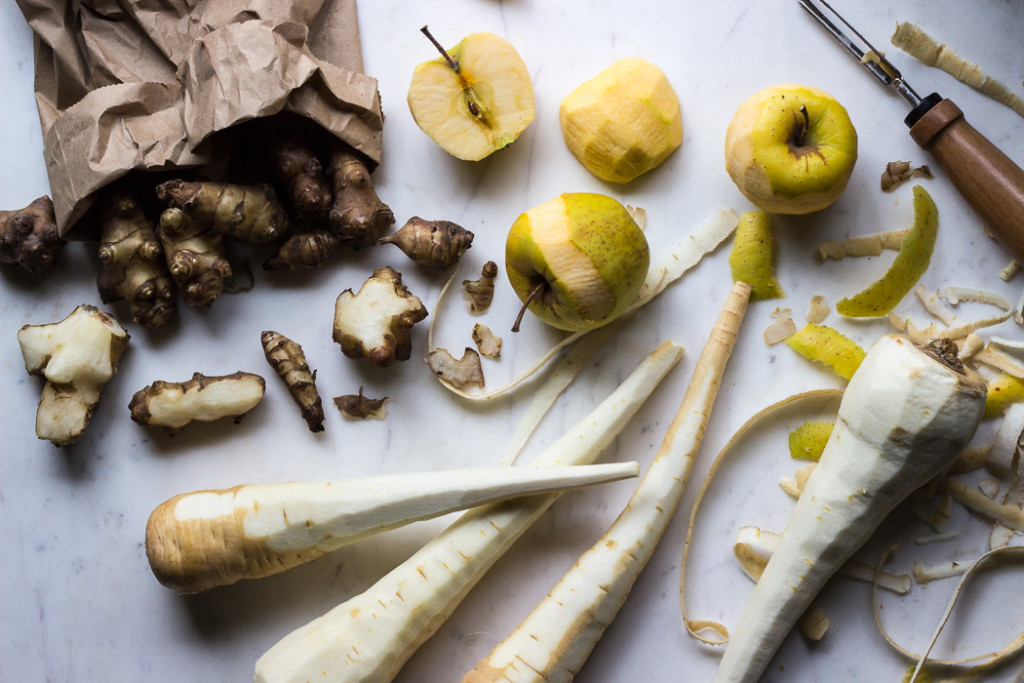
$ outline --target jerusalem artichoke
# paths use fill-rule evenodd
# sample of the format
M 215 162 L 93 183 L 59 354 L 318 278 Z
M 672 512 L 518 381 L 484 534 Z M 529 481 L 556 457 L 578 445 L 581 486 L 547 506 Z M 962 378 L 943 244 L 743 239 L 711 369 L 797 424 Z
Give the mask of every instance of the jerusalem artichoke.
M 408 360 L 411 355 L 411 340 L 409 328 L 427 316 L 427 311 L 419 299 L 403 286 L 401 274 L 390 267 L 378 268 L 355 295 L 349 288 L 340 294 L 336 302 L 333 336 L 334 341 L 341 345 L 343 353 L 350 358 L 365 358 L 375 365 L 385 367 L 396 361 Z
M 209 306 L 223 292 L 225 281 L 232 276 L 231 267 L 223 253 L 223 239 L 221 235 L 208 231 L 179 208 L 171 207 L 162 212 L 157 226 L 156 233 L 164 252 L 169 272 L 180 290 L 186 303 L 192 306 Z
M 55 220 L 53 203 L 48 196 L 41 196 L 23 209 L 8 211 L 0 211 L 0 263 L 18 264 L 33 275 L 43 276 L 50 272 L 56 260 L 56 254 L 66 243 L 59 235 Z
M 126 300 L 134 322 L 145 327 L 155 327 L 165 324 L 176 312 L 174 288 L 153 223 L 148 219 L 135 199 L 127 195 L 119 195 L 111 199 L 111 208 L 102 221 L 99 254 L 101 264 L 97 284 L 101 299 L 105 304 Z
M 236 423 L 261 401 L 264 393 L 265 383 L 262 377 L 251 373 L 237 372 L 231 375 L 208 377 L 197 372 L 186 382 L 175 383 L 158 380 L 135 393 L 129 405 L 132 420 L 142 425 L 161 426 L 172 436 L 193 421 L 211 422 L 226 417 L 233 417 Z
M 17 334 L 27 372 L 47 378 L 36 416 L 36 433 L 39 438 L 49 440 L 58 446 L 74 443 L 82 434 L 90 422 L 103 387 L 116 373 L 119 360 L 129 342 L 129 334 L 110 316 L 89 305 L 81 305 L 60 322 L 42 325 L 25 325 Z
M 414 262 L 430 267 L 443 268 L 456 263 L 471 245 L 474 237 L 473 233 L 450 221 L 438 220 L 429 221 L 414 215 L 400 230 L 393 234 L 380 238 L 377 244 L 393 244 L 403 251 Z
M 482 314 L 488 310 L 493 300 L 495 279 L 498 273 L 498 265 L 493 261 L 487 261 L 482 267 L 480 279 L 474 280 L 462 280 L 465 298 L 469 300 L 469 309 L 472 314 Z
M 307 230 L 297 231 L 282 244 L 275 255 L 263 263 L 264 270 L 294 270 L 321 266 L 330 254 L 343 242 L 328 229 L 315 226 Z
M 295 135 L 281 135 L 272 148 L 272 166 L 278 181 L 286 188 L 296 216 L 300 219 L 309 219 L 325 216 L 333 200 L 330 184 L 322 165 L 310 145 Z
M 285 237 L 288 231 L 288 219 L 284 208 L 269 185 L 248 186 L 213 182 L 189 182 L 181 180 L 170 180 L 156 186 L 156 194 L 159 199 L 183 210 L 194 220 L 206 229 L 247 243 L 258 244 L 269 244 Z
M 278 332 L 264 330 L 261 334 L 261 342 L 268 362 L 278 375 L 285 383 L 292 397 L 301 409 L 303 417 L 311 432 L 319 432 L 324 430 L 323 424 L 325 417 L 320 396 L 315 383 L 316 372 L 310 370 L 301 346 Z
M 357 249 L 375 244 L 380 233 L 394 222 L 394 216 L 390 208 L 379 199 L 372 185 L 369 169 L 359 155 L 346 145 L 337 144 L 331 152 L 327 173 L 332 182 L 334 199 L 328 218 L 331 229 L 338 238 Z

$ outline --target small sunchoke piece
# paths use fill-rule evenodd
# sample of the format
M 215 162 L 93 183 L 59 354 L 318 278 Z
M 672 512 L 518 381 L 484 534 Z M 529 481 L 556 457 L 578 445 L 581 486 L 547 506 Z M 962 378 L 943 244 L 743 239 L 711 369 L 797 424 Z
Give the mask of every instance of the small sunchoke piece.
M 48 274 L 55 263 L 57 252 L 67 243 L 60 236 L 57 228 L 52 200 L 47 196 L 41 196 L 24 208 L 8 211 L 0 211 L 0 263 L 18 264 L 33 275 L 42 276 Z
M 210 306 L 223 291 L 225 282 L 232 274 L 231 266 L 223 254 L 223 236 L 208 230 L 178 207 L 171 207 L 162 212 L 157 225 L 156 233 L 165 255 L 169 272 L 182 294 L 184 301 L 190 306 Z
M 310 219 L 326 215 L 333 201 L 333 195 L 328 178 L 320 161 L 309 144 L 295 135 L 284 135 L 277 140 L 272 149 L 272 168 L 279 182 L 286 188 L 296 216 L 301 219 Z
M 41 325 L 25 325 L 17 334 L 27 372 L 40 375 L 47 379 L 38 407 L 35 427 L 38 438 L 49 440 L 58 446 L 73 444 L 88 426 L 103 387 L 116 373 L 119 360 L 128 344 L 130 336 L 111 316 L 89 305 L 81 305 L 60 322 Z
M 239 371 L 229 375 L 208 377 L 197 372 L 186 382 L 169 382 L 158 380 L 135 393 L 129 405 L 132 420 L 143 425 L 164 427 L 170 436 L 176 434 L 188 424 L 195 421 L 210 422 L 226 417 L 232 417 L 236 423 L 262 400 L 266 382 L 258 375 Z
M 276 255 L 266 260 L 263 265 L 264 270 L 294 270 L 317 267 L 323 264 L 330 255 L 342 244 L 341 240 L 326 228 L 314 227 L 308 230 L 297 232 L 287 239 L 279 248 Z
M 168 270 L 163 250 L 157 237 L 155 227 L 134 198 L 125 194 L 112 197 L 109 210 L 102 220 L 99 251 L 100 269 L 97 281 L 98 292 L 104 304 L 127 300 L 133 323 L 146 327 L 155 327 L 165 324 L 176 312 L 174 283 Z
M 921 177 L 929 179 L 934 178 L 927 164 L 912 168 L 910 163 L 905 161 L 895 161 L 893 162 L 888 162 L 884 171 L 881 177 L 880 184 L 882 191 L 888 192 L 893 190 L 905 182 L 914 178 Z
M 265 184 L 252 186 L 231 184 L 208 181 L 192 182 L 176 179 L 162 183 L 156 187 L 157 198 L 185 211 L 189 216 L 206 229 L 250 244 L 269 244 L 285 237 L 288 232 L 288 221 L 286 212 L 271 186 Z
M 476 315 L 484 313 L 488 310 L 493 300 L 495 284 L 495 279 L 498 273 L 498 265 L 493 261 L 487 261 L 482 267 L 480 279 L 474 280 L 462 280 L 465 298 L 469 301 L 469 309 L 471 313 Z
M 319 432 L 324 430 L 323 424 L 325 417 L 320 396 L 315 383 L 316 372 L 310 370 L 303 351 L 299 344 L 275 331 L 262 331 L 261 341 L 267 361 L 286 385 L 292 398 L 301 408 L 302 416 L 311 432 Z
M 443 268 L 456 263 L 471 245 L 474 237 L 473 233 L 452 222 L 441 220 L 429 221 L 414 215 L 399 231 L 379 239 L 378 244 L 393 244 L 403 251 L 414 262 L 430 267 Z
M 333 400 L 340 412 L 349 417 L 359 419 L 365 419 L 370 418 L 382 420 L 387 416 L 387 403 L 390 398 L 386 396 L 378 399 L 366 397 L 364 393 L 364 389 L 361 385 L 358 394 L 348 394 L 336 397 Z
M 403 285 L 401 273 L 389 267 L 375 269 L 372 276 L 365 281 L 356 295 L 348 288 L 340 294 L 336 302 L 333 336 L 334 341 L 341 345 L 343 353 L 350 358 L 363 358 L 380 367 L 387 367 L 395 361 L 408 360 L 411 355 L 411 338 L 409 330 L 412 326 L 427 316 L 427 311 L 420 300 Z
M 357 249 L 375 244 L 381 232 L 395 222 L 394 216 L 390 208 L 379 199 L 373 187 L 368 167 L 357 153 L 347 146 L 339 144 L 332 149 L 327 173 L 332 183 L 334 198 L 328 217 L 331 229 L 337 237 Z
M 463 389 L 473 386 L 484 388 L 485 382 L 481 366 L 480 355 L 473 349 L 466 347 L 461 359 L 455 359 L 447 349 L 441 348 L 433 349 L 425 360 L 427 365 L 441 380 L 458 388 Z
M 502 341 L 501 337 L 494 335 L 492 331 L 485 325 L 478 323 L 473 327 L 472 337 L 481 355 L 488 358 L 495 359 L 499 358 L 501 353 Z

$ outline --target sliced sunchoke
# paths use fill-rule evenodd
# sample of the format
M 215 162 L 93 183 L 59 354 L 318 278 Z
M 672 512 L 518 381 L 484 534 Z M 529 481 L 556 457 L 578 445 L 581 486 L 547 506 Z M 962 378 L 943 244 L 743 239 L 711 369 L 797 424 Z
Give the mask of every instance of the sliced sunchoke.
M 269 244 L 285 237 L 288 232 L 288 221 L 286 212 L 272 188 L 267 184 L 252 186 L 210 182 L 189 182 L 177 179 L 164 182 L 156 187 L 156 194 L 159 199 L 184 210 L 189 216 L 209 230 L 247 243 L 258 244 Z
M 208 377 L 196 372 L 189 381 L 175 383 L 158 380 L 135 393 L 129 405 L 132 420 L 143 425 L 164 427 L 170 436 L 176 434 L 188 424 L 194 421 L 212 422 L 225 417 L 232 417 L 236 423 L 262 400 L 266 382 L 258 375 L 239 371 L 230 375 Z
M 905 182 L 914 178 L 921 177 L 929 179 L 933 177 L 932 173 L 927 165 L 912 168 L 910 163 L 905 161 L 894 161 L 886 164 L 886 167 L 881 177 L 880 184 L 882 190 L 887 192 L 893 190 L 897 187 Z
M 500 357 L 502 344 L 502 339 L 494 334 L 487 326 L 477 322 L 473 329 L 472 338 L 482 356 L 489 358 L 496 359 Z
M 17 264 L 34 275 L 41 276 L 49 273 L 56 261 L 57 252 L 67 243 L 61 239 L 56 224 L 53 204 L 49 196 L 41 196 L 23 209 L 8 211 L 0 211 L 0 263 Z
M 480 359 L 478 352 L 466 346 L 461 359 L 455 359 L 447 349 L 441 348 L 433 349 L 425 360 L 427 365 L 441 380 L 458 388 L 463 389 L 473 386 L 484 388 L 485 382 Z
M 223 237 L 206 229 L 178 207 L 170 207 L 161 214 L 157 227 L 157 237 L 164 251 L 169 272 L 180 290 L 186 303 L 192 306 L 209 306 L 223 292 L 225 281 L 232 276 L 231 267 L 223 253 Z
M 462 283 L 465 297 L 469 302 L 469 309 L 472 314 L 482 314 L 488 310 L 493 300 L 495 281 L 498 271 L 498 265 L 493 261 L 487 261 L 482 268 L 481 277 L 476 280 L 465 279 Z
M 359 419 L 365 419 L 370 418 L 382 420 L 387 416 L 387 403 L 390 398 L 386 396 L 378 399 L 366 397 L 362 385 L 357 394 L 351 394 L 335 397 L 333 401 L 340 412 L 349 417 Z
M 374 271 L 373 275 L 364 283 L 356 295 L 348 288 L 340 294 L 336 302 L 333 339 L 340 344 L 344 354 L 351 358 L 365 358 L 375 365 L 385 367 L 396 361 L 408 360 L 411 355 L 411 339 L 409 331 L 413 324 L 427 317 L 427 311 L 419 299 L 403 286 L 401 274 L 388 266 Z
M 272 166 L 277 179 L 286 189 L 296 216 L 301 219 L 310 219 L 326 215 L 333 201 L 333 195 L 330 184 L 322 165 L 311 146 L 299 137 L 292 135 L 286 135 L 279 138 L 272 148 Z
M 356 152 L 346 145 L 338 144 L 332 149 L 327 172 L 332 183 L 334 199 L 328 218 L 332 230 L 336 236 L 356 249 L 375 244 L 381 232 L 395 221 L 392 210 L 378 198 L 371 181 L 370 172 L 363 160 Z
M 60 322 L 41 325 L 25 325 L 17 334 L 27 372 L 41 375 L 47 379 L 38 407 L 35 428 L 38 438 L 49 440 L 58 446 L 74 443 L 88 426 L 103 387 L 116 373 L 119 360 L 128 344 L 129 334 L 109 315 L 87 305 L 81 305 Z
M 456 263 L 471 245 L 474 237 L 473 233 L 452 222 L 441 220 L 428 221 L 417 216 L 412 218 L 399 230 L 393 234 L 379 239 L 378 244 L 393 244 L 403 251 L 411 260 L 425 266 L 443 268 Z
M 303 351 L 299 344 L 275 331 L 262 331 L 261 341 L 267 361 L 286 385 L 293 399 L 301 409 L 303 418 L 312 432 L 319 432 L 324 430 L 323 424 L 325 417 L 320 396 L 315 383 L 316 372 L 310 370 Z
M 101 299 L 105 304 L 126 300 L 134 323 L 147 327 L 164 325 L 176 312 L 174 285 L 167 267 L 163 250 L 157 238 L 155 227 L 133 197 L 122 194 L 112 198 L 109 212 L 102 220 L 99 254 L 101 264 L 97 284 Z
M 326 228 L 314 227 L 306 231 L 298 232 L 287 239 L 279 248 L 277 254 L 263 263 L 264 270 L 294 270 L 321 266 L 330 254 L 342 244 L 341 240 Z

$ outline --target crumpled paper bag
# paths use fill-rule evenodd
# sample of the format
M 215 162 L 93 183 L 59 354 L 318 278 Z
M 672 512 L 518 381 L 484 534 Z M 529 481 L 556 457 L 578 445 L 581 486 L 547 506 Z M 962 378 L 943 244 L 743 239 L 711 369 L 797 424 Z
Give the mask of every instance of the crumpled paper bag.
M 63 4 L 44 0 L 16 0 L 35 35 L 35 87 L 47 167 L 59 230 L 63 236 L 89 238 L 88 221 L 81 221 L 103 188 L 132 172 L 190 168 L 209 164 L 218 153 L 211 141 L 216 134 L 250 120 L 285 112 L 304 116 L 363 154 L 372 170 L 380 161 L 383 120 L 376 80 L 363 74 L 355 0 L 71 0 Z

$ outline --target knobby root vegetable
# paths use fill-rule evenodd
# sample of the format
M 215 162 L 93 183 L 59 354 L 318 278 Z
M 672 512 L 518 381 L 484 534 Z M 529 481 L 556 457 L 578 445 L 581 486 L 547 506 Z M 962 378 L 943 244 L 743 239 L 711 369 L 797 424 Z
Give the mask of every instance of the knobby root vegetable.
M 844 392 L 835 426 L 826 448 L 795 506 L 778 547 L 760 579 L 725 650 L 715 681 L 757 681 L 793 625 L 833 573 L 861 546 L 896 505 L 951 464 L 974 433 L 982 417 L 985 395 L 985 380 L 955 357 L 955 345 L 940 342 L 924 349 L 898 335 L 886 335 L 874 343 Z
M 146 533 L 146 551 L 152 571 L 161 583 L 182 593 L 193 593 L 247 579 L 260 578 L 285 571 L 345 545 L 388 530 L 455 511 L 521 496 L 562 491 L 637 476 L 638 466 L 634 463 L 546 468 L 512 468 L 506 467 L 397 474 L 324 482 L 294 482 L 242 485 L 229 489 L 199 491 L 176 496 L 158 506 L 149 517 Z
M 315 226 L 305 230 L 298 231 L 282 243 L 275 255 L 267 259 L 263 264 L 264 270 L 294 270 L 317 267 L 323 264 L 331 254 L 342 244 L 341 240 L 325 227 Z
M 24 208 L 8 211 L 0 211 L 0 263 L 17 264 L 33 275 L 42 276 L 50 272 L 56 261 L 57 252 L 67 243 L 61 239 L 57 228 L 52 200 L 47 196 L 41 196 Z
M 292 340 L 275 331 L 262 331 L 261 342 L 267 361 L 286 385 L 292 398 L 302 411 L 302 416 L 311 432 L 319 432 L 324 430 L 323 424 L 325 417 L 320 396 L 315 383 L 316 372 L 310 370 L 301 346 Z
M 356 595 L 324 615 L 287 635 L 256 662 L 254 683 L 300 682 L 319 678 L 349 681 L 390 681 L 419 646 L 437 630 L 486 571 L 556 499 L 557 495 L 541 495 L 471 510 L 362 594 Z M 681 348 L 667 341 L 652 353 L 599 407 L 533 461 L 533 466 L 578 465 L 593 462 L 624 427 L 680 356 Z
M 741 281 L 734 284 L 698 361 L 685 396 L 653 462 L 622 513 L 602 537 L 579 560 L 525 620 L 463 679 L 464 683 L 481 683 L 497 681 L 549 681 L 553 683 L 571 681 L 619 610 L 656 547 L 679 502 L 702 439 L 751 294 L 751 286 Z
M 169 272 L 187 304 L 193 306 L 209 306 L 224 291 L 225 281 L 231 277 L 232 271 L 223 251 L 223 237 L 206 229 L 179 208 L 171 207 L 162 212 L 157 225 L 156 233 L 164 252 Z
M 364 395 L 364 389 L 361 385 L 358 394 L 348 394 L 336 397 L 333 400 L 339 411 L 345 416 L 356 419 L 365 419 L 369 418 L 384 419 L 387 415 L 387 403 L 390 397 L 376 398 L 369 398 Z
M 271 150 L 271 165 L 277 179 L 285 188 L 296 216 L 301 220 L 325 217 L 333 201 L 332 189 L 323 167 L 311 145 L 300 137 L 293 134 L 285 134 L 278 137 Z
M 181 180 L 170 180 L 156 186 L 157 197 L 175 207 L 180 208 L 205 229 L 246 243 L 257 244 L 269 244 L 284 238 L 289 231 L 287 213 L 270 185 L 247 186 L 208 181 L 200 182 L 189 182 Z
M 266 384 L 261 376 L 240 371 L 230 375 L 208 377 L 196 372 L 189 381 L 176 383 L 159 380 L 135 393 L 129 405 L 132 420 L 143 425 L 164 427 L 168 434 L 174 435 L 193 421 L 211 422 L 226 417 L 233 417 L 236 423 L 262 400 Z
M 485 313 L 489 308 L 493 300 L 495 279 L 498 273 L 498 265 L 492 261 L 487 261 L 482 267 L 480 279 L 474 280 L 467 279 L 462 281 L 464 296 L 468 300 L 470 312 L 475 315 Z
M 413 261 L 425 266 L 443 268 L 457 263 L 461 257 L 472 245 L 474 234 L 451 221 L 437 220 L 429 221 L 414 215 L 403 227 L 393 234 L 380 238 L 377 244 L 394 244 Z
M 347 146 L 338 144 L 331 152 L 327 173 L 332 183 L 334 201 L 327 216 L 330 228 L 339 239 L 356 249 L 376 244 L 379 234 L 395 221 L 392 210 L 379 199 L 372 185 L 369 169 L 357 153 Z
M 100 271 L 97 280 L 98 293 L 104 303 L 127 301 L 133 322 L 145 327 L 155 327 L 165 324 L 176 312 L 174 283 L 167 268 L 163 251 L 157 238 L 155 228 L 133 196 L 120 194 L 111 198 L 109 211 L 102 219 L 99 251 Z
M 129 335 L 111 316 L 88 305 L 81 305 L 60 322 L 41 325 L 26 325 L 19 330 L 18 339 L 27 372 L 45 377 L 46 381 L 38 407 L 35 427 L 38 438 L 49 440 L 58 446 L 73 444 L 88 426 L 104 386 L 116 373 L 119 360 L 129 342 Z
M 344 290 L 336 300 L 333 338 L 341 347 L 344 354 L 351 358 L 365 358 L 374 365 L 386 367 L 397 361 L 409 360 L 411 353 L 410 327 L 427 316 L 427 311 L 420 300 L 403 285 L 401 274 L 388 266 L 375 270 L 370 278 L 365 281 L 358 293 L 354 294 L 351 289 Z

